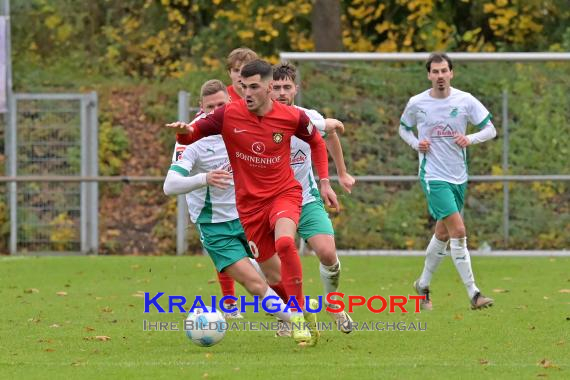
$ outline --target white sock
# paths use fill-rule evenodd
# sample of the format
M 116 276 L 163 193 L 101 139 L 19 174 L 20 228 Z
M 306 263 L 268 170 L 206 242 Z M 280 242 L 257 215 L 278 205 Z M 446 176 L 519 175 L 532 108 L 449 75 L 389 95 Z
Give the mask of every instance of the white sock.
M 264 299 L 269 296 L 273 296 L 278 299 L 271 299 L 266 302 L 266 306 L 271 309 L 278 308 L 279 311 L 272 313 L 275 317 L 281 320 L 289 322 L 291 321 L 292 314 L 290 311 L 284 312 L 286 305 L 279 297 L 272 288 L 268 286 L 263 298 Z
M 340 261 L 337 260 L 337 262 L 330 266 L 326 266 L 321 263 L 320 262 L 319 269 L 321 280 L 324 286 L 325 300 L 326 304 L 326 295 L 329 293 L 338 291 L 341 268 Z
M 434 234 L 426 250 L 426 255 L 423 272 L 422 273 L 419 280 L 419 288 L 425 288 L 429 286 L 433 274 L 434 274 L 441 262 L 448 254 L 446 250 L 447 245 L 447 241 L 440 241 Z
M 469 297 L 472 298 L 479 290 L 475 284 L 475 281 L 471 266 L 470 255 L 467 248 L 466 237 L 462 238 L 450 238 L 451 255 L 456 268 L 466 288 Z

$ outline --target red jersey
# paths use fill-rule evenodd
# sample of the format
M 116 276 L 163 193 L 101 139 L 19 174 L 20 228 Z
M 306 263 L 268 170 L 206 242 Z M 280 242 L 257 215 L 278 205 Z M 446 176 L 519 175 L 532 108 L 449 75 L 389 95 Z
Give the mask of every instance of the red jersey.
M 282 194 L 296 187 L 301 193 L 301 186 L 295 179 L 290 164 L 291 136 L 295 135 L 310 144 L 314 163 L 320 178 L 328 178 L 328 160 L 325 143 L 304 112 L 295 107 L 284 105 L 278 102 L 274 102 L 271 110 L 262 117 L 248 111 L 244 99 L 227 104 L 204 117 L 193 122 L 194 130 L 193 135 L 185 134 L 177 135 L 178 143 L 189 144 L 209 135 L 222 134 L 234 175 L 237 208 L 241 216 L 251 214 L 266 206 Z
M 227 88 L 228 95 L 230 96 L 230 101 L 232 101 L 234 102 L 239 100 L 243 98 L 236 92 L 236 91 L 233 86 L 234 85 L 228 85 Z

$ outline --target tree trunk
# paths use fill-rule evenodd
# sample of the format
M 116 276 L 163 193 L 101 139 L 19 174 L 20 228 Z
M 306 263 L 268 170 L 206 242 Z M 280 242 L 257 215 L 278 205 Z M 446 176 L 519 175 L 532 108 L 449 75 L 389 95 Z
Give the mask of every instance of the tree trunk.
M 316 52 L 338 52 L 343 50 L 341 22 L 341 7 L 340 0 L 314 0 L 312 15 L 312 32 Z

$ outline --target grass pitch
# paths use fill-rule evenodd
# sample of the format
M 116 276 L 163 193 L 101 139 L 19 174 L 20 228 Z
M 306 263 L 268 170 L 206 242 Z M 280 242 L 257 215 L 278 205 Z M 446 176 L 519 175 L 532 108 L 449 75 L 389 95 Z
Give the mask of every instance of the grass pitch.
M 466 293 L 450 260 L 443 263 L 432 283 L 434 310 L 430 313 L 374 314 L 360 307 L 352 315 L 356 322 L 420 322 L 427 324 L 427 331 L 359 331 L 346 336 L 338 331 L 324 332 L 319 346 L 311 348 L 297 347 L 291 339 L 274 337 L 269 331 L 229 331 L 222 343 L 210 348 L 201 348 L 192 344 L 181 330 L 171 332 L 143 331 L 143 320 L 183 323 L 184 314 L 143 313 L 142 292 L 164 292 L 168 295 L 184 295 L 191 301 L 195 295 L 210 296 L 219 293 L 212 264 L 208 257 L 45 257 L 41 258 L 0 258 L 0 295 L 2 299 L 0 318 L 0 378 L 13 379 L 129 379 L 154 378 L 231 379 L 410 378 L 432 379 L 451 378 L 570 378 L 570 258 L 473 258 L 475 276 L 484 293 L 495 298 L 496 305 L 489 310 L 471 311 Z M 347 294 L 364 295 L 407 295 L 423 264 L 423 257 L 344 257 L 341 290 Z M 322 291 L 316 257 L 303 258 L 306 294 L 316 296 Z M 251 313 L 245 315 L 250 321 L 268 321 L 268 317 Z M 323 311 L 319 317 L 323 322 L 329 319 Z M 246 293 L 237 285 L 238 294 Z

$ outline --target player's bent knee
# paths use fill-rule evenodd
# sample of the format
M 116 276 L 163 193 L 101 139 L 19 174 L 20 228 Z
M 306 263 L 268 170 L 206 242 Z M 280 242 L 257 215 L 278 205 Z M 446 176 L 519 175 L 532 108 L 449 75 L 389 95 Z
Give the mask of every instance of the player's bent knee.
M 295 243 L 294 239 L 292 237 L 288 236 L 282 236 L 276 240 L 275 245 L 278 254 L 280 254 L 290 252 L 296 250 Z

